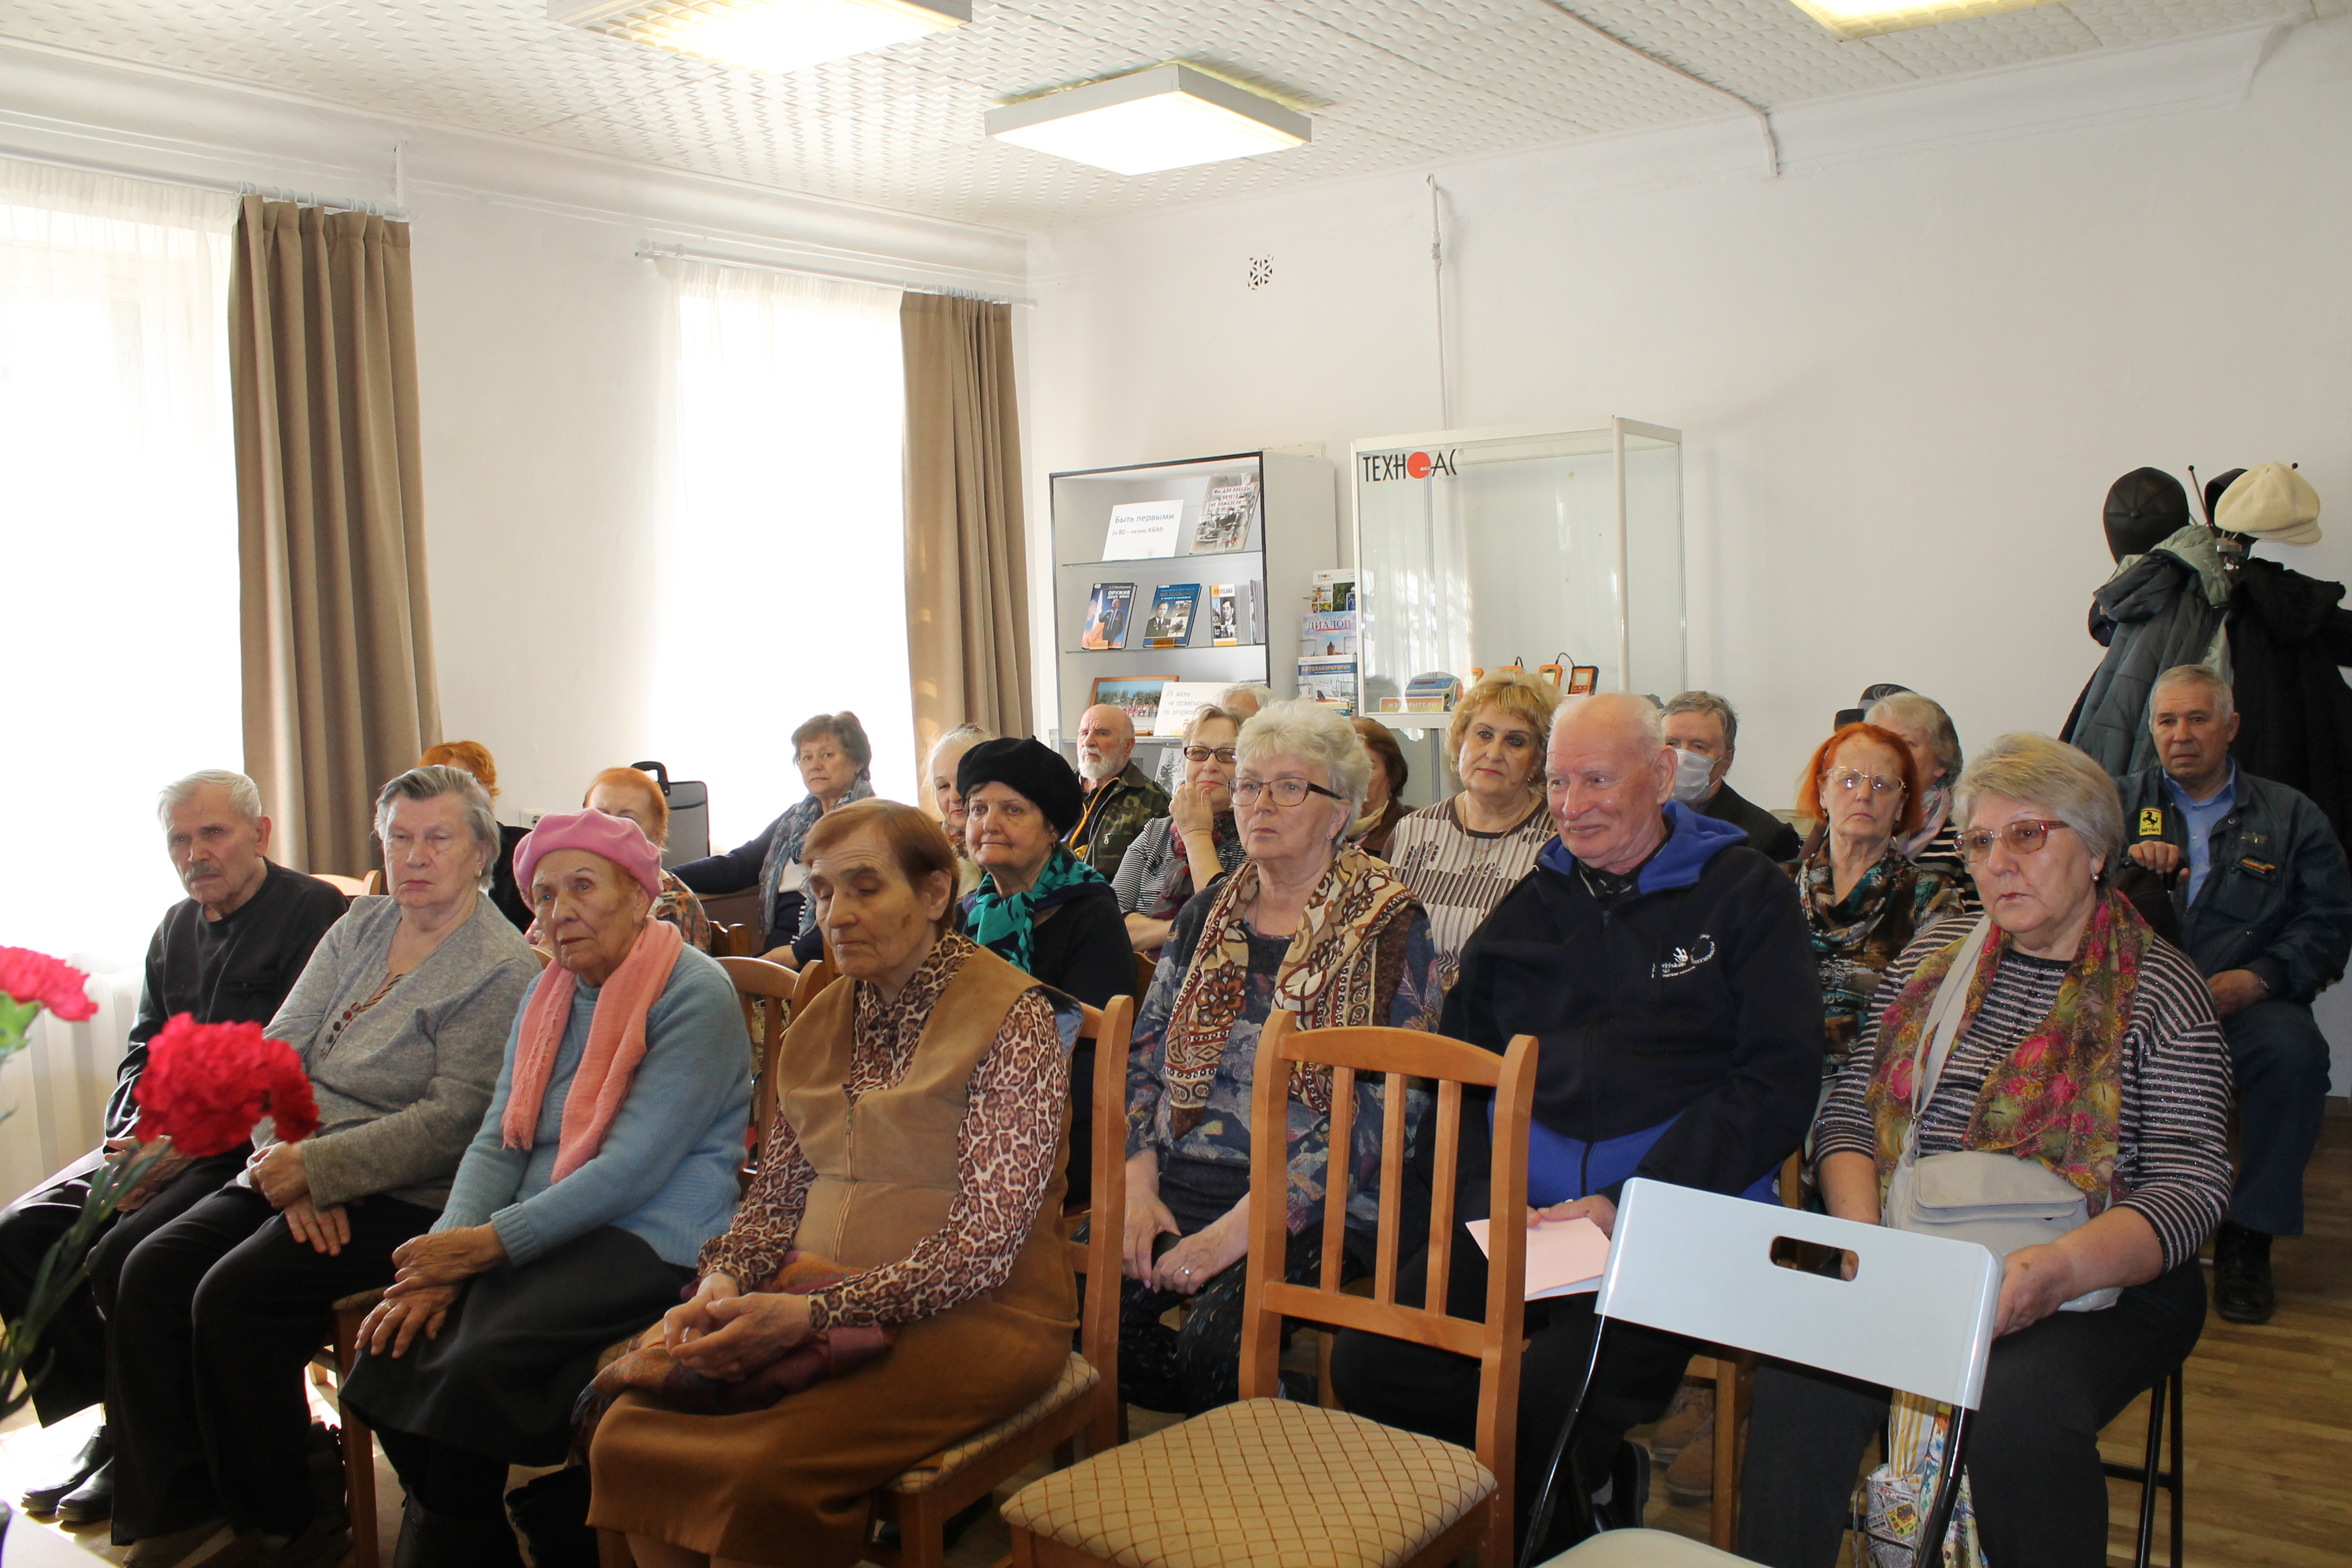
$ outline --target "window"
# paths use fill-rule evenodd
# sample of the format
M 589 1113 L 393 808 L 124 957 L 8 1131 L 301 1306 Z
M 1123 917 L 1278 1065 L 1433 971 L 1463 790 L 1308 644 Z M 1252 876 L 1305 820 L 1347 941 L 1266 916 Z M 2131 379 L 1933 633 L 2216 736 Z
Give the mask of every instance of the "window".
M 236 198 L 225 195 L 0 160 L 0 570 L 7 584 L 8 728 L 14 753 L 0 773 L 0 819 L 16 825 L 0 893 L 0 942 L 40 948 L 100 971 L 138 963 L 162 911 L 183 895 L 154 824 L 154 797 L 164 784 L 201 767 L 242 767 L 238 542 L 227 365 L 226 305 Z
M 662 264 L 676 288 L 676 507 L 661 547 L 654 750 L 677 775 L 709 783 L 714 849 L 742 843 L 806 793 L 793 764 L 790 731 L 815 713 L 854 710 L 874 745 L 871 777 L 877 795 L 919 802 L 906 631 L 902 494 L 903 378 L 896 289 L 672 259 Z

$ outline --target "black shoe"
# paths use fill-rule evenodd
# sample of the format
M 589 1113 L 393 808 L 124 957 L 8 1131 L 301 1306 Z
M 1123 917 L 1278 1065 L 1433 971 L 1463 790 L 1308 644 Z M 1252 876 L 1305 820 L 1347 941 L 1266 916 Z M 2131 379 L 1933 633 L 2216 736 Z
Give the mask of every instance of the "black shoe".
M 412 1493 L 407 1498 L 394 1563 L 396 1568 L 414 1563 L 435 1568 L 524 1568 L 524 1559 L 507 1520 L 467 1521 L 436 1514 L 424 1509 Z
M 80 1486 L 66 1496 L 58 1505 L 57 1517 L 60 1522 L 71 1525 L 92 1523 L 110 1519 L 113 1508 L 115 1489 L 110 1459 L 89 1476 Z
M 539 1477 L 506 1495 L 507 1514 L 528 1542 L 534 1568 L 599 1568 L 600 1559 L 597 1534 L 586 1522 L 590 1504 L 591 1472 L 587 1465 L 573 1465 Z
M 27 1512 L 44 1514 L 54 1512 L 64 1499 L 110 1461 L 112 1456 L 110 1430 L 101 1423 L 61 1474 L 49 1482 L 29 1489 L 22 1496 L 22 1505 Z
M 2277 1299 L 2270 1264 L 2271 1236 L 2244 1228 L 2225 1219 L 2215 1237 L 2213 1294 L 2216 1310 L 2222 1319 L 2234 1323 L 2257 1325 L 2268 1322 L 2276 1311 Z

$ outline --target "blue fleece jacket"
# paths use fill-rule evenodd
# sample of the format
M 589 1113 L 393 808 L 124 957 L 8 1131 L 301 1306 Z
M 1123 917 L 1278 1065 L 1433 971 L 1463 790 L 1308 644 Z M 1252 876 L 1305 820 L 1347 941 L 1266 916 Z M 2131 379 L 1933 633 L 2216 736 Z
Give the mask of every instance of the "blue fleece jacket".
M 572 1010 L 528 1151 L 504 1147 L 500 1125 L 510 1093 L 519 1032 L 529 1003 L 518 1012 L 489 1110 L 462 1162 L 436 1230 L 489 1223 L 516 1267 L 527 1264 L 563 1243 L 608 1224 L 639 1236 L 667 1263 L 691 1268 L 704 1242 L 729 1227 L 737 1205 L 750 1104 L 749 1041 L 733 985 L 714 960 L 685 947 L 647 1016 L 647 1049 L 596 1154 L 559 1184 L 552 1180 L 564 1104 L 584 1052 L 600 992 L 584 984 L 574 989 Z

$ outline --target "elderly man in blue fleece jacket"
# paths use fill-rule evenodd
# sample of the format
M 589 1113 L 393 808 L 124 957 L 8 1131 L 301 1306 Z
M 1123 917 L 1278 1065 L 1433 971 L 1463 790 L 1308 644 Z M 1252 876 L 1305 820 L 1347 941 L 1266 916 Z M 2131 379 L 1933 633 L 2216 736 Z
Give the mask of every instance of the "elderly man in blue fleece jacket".
M 1554 724 L 1547 765 L 1548 805 L 1559 835 L 1468 941 L 1440 1030 L 1498 1052 L 1522 1032 L 1540 1044 L 1528 1168 L 1528 1203 L 1557 1217 L 1584 1215 L 1610 1230 L 1621 1184 L 1636 1175 L 1772 1203 L 1776 1169 L 1798 1147 L 1815 1108 L 1822 1004 L 1801 911 L 1790 879 L 1734 826 L 1700 816 L 1670 798 L 1675 754 L 1664 745 L 1657 710 L 1642 698 L 1605 695 L 1569 702 Z M 1665 1410 L 1694 1348 L 1688 1342 L 1624 1324 L 1612 1331 L 1579 1444 L 1578 1472 L 1590 1490 L 1610 1492 L 1605 1520 L 1635 1524 L 1647 1469 L 1622 1434 Z M 1339 1337 L 1333 1379 L 1349 1409 L 1379 1421 L 1472 1446 L 1479 1373 L 1475 1360 L 1351 1331 Z M 1519 1408 L 1516 1499 L 1523 1521 L 1588 1365 L 1595 1326 L 1590 1294 L 1528 1303 Z M 1456 1222 L 1488 1215 L 1491 1107 L 1465 1099 Z M 1482 1250 L 1464 1234 L 1454 1242 L 1448 1311 L 1481 1320 L 1486 1276 Z M 1399 1299 L 1414 1300 L 1424 1288 L 1426 1256 L 1401 1271 Z M 1425 1162 L 1434 1142 L 1425 1128 L 1415 1147 Z

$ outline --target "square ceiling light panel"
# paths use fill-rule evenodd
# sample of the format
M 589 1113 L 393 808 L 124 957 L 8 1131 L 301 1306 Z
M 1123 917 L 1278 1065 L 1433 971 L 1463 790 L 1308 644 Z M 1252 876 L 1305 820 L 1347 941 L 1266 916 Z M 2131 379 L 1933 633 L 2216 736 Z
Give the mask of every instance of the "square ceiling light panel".
M 1929 0 L 1923 4 L 1897 4 L 1885 0 L 1795 0 L 1795 4 L 1832 34 L 1847 41 L 1952 21 L 2034 7 L 2049 0 Z
M 971 21 L 970 0 L 548 0 L 548 15 L 552 21 L 579 26 L 624 40 L 657 47 L 748 68 L 782 74 L 833 59 L 865 53 Z
M 1065 89 L 986 111 L 985 129 L 992 138 L 1124 175 L 1137 175 L 1285 150 L 1311 142 L 1312 120 L 1265 96 L 1184 66 L 1171 64 Z

